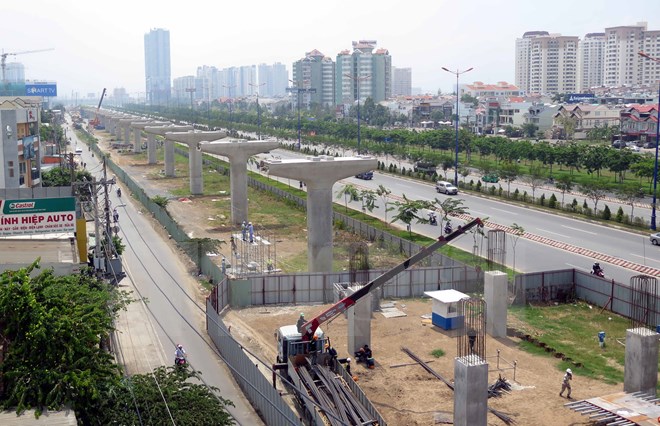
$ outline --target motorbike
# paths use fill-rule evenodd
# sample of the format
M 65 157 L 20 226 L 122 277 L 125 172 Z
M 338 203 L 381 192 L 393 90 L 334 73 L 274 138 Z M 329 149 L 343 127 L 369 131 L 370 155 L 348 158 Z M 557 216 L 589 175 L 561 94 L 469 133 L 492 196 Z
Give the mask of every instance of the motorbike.
M 117 188 L 116 192 L 118 197 L 121 197 L 121 189 L 119 188 Z
M 604 270 L 601 268 L 597 270 L 591 270 L 591 274 L 602 278 L 606 277 L 604 275 Z
M 453 232 L 453 229 L 450 223 L 447 223 L 444 228 L 444 232 L 447 234 L 449 234 Z
M 436 215 L 432 214 L 430 214 L 429 217 L 429 224 L 435 226 L 437 226 L 437 219 Z
M 175 358 L 175 366 L 180 367 L 181 367 L 185 366 L 187 362 L 185 357 L 179 357 Z

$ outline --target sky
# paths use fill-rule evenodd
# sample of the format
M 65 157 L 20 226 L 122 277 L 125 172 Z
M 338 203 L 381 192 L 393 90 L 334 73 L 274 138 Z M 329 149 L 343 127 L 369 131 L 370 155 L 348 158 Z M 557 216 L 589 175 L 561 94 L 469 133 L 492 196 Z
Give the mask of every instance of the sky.
M 451 92 L 455 86 L 455 77 L 441 69 L 462 70 L 472 67 L 473 71 L 461 76 L 461 84 L 476 81 L 491 83 L 502 81 L 514 83 L 515 40 L 527 31 L 543 30 L 582 38 L 587 33 L 604 31 L 605 27 L 629 25 L 646 20 L 649 30 L 660 30 L 660 0 L 638 0 L 629 3 L 618 0 L 407 0 L 316 1 L 288 0 L 217 1 L 125 0 L 83 2 L 71 0 L 33 0 L 27 3 L 5 0 L 0 4 L 0 51 L 7 53 L 46 49 L 53 50 L 6 57 L 8 62 L 24 63 L 26 79 L 56 81 L 59 95 L 67 97 L 76 92 L 79 99 L 92 92 L 96 98 L 105 86 L 110 91 L 121 86 L 134 97 L 145 90 L 144 61 L 144 34 L 155 27 L 170 30 L 171 78 L 195 74 L 198 66 L 207 65 L 220 68 L 278 62 L 284 63 L 290 74 L 293 63 L 315 48 L 334 59 L 340 50 L 351 49 L 353 40 L 376 40 L 378 48 L 388 48 L 394 67 L 412 67 L 412 85 L 426 92 Z

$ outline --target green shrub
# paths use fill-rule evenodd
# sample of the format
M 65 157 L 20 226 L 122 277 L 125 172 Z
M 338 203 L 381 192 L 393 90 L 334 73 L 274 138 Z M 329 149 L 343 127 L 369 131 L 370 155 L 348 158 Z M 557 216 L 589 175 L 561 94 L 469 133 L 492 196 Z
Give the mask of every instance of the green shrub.
M 496 188 L 494 186 L 490 186 L 488 189 L 488 193 L 491 195 L 494 195 L 496 191 Z
M 482 185 L 481 181 L 477 181 L 476 188 L 476 190 L 480 192 L 481 190 Z
M 612 215 L 610 209 L 608 205 L 605 205 L 605 207 L 601 213 L 601 215 L 602 219 L 606 220 L 610 220 Z
M 548 203 L 548 207 L 554 209 L 557 207 L 557 199 L 554 193 L 553 193 L 549 199 Z
M 436 358 L 439 358 L 445 355 L 445 351 L 441 349 L 434 349 L 431 353 L 432 356 Z
M 624 212 L 621 206 L 620 206 L 617 211 L 615 219 L 617 223 L 622 223 L 624 219 Z
M 520 192 L 518 188 L 516 188 L 513 194 L 513 198 L 514 200 L 518 200 L 520 197 Z
M 545 206 L 545 194 L 543 193 L 539 199 L 539 203 L 541 206 Z
M 527 191 L 525 191 L 523 192 L 522 201 L 524 202 L 528 202 L 528 198 L 529 198 Z
M 585 199 L 582 206 L 583 210 L 585 209 L 589 209 L 589 206 L 586 200 L 587 199 Z
M 162 208 L 166 208 L 169 201 L 167 198 L 159 195 L 153 196 L 151 200 L 156 204 Z
M 403 167 L 401 169 L 401 175 L 406 175 L 406 169 L 407 168 Z
M 498 195 L 501 197 L 503 193 L 503 188 L 500 186 L 499 185 L 498 191 Z

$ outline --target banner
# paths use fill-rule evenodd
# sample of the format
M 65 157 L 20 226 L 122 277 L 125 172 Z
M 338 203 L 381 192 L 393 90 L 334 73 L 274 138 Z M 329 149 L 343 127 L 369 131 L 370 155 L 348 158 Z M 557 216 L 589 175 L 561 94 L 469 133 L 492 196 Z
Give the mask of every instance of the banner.
M 57 95 L 57 85 L 53 83 L 43 84 L 36 83 L 34 84 L 29 84 L 27 82 L 25 86 L 26 90 L 26 96 L 33 96 L 56 97 Z
M 75 233 L 75 197 L 65 197 L 63 198 L 26 199 L 20 200 L 0 200 L 0 236 L 27 235 L 49 233 Z

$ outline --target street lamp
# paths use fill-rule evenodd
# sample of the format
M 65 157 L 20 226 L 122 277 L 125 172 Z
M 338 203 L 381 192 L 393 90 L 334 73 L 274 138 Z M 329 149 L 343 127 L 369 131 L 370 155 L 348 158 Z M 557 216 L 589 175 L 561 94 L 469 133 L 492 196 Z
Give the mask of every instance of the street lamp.
M 357 77 L 350 74 L 344 74 L 345 77 L 349 78 L 356 83 L 357 87 L 357 125 L 358 129 L 357 142 L 357 154 L 360 155 L 361 151 L 361 142 L 360 119 L 360 90 L 361 82 L 369 79 L 372 75 L 357 76 Z
M 295 92 L 297 97 L 297 104 L 298 126 L 298 149 L 301 149 L 301 127 L 300 104 L 300 93 L 316 93 L 316 89 L 312 88 L 300 88 L 300 81 L 296 81 L 289 79 L 289 81 L 295 85 L 295 88 L 286 88 L 286 91 L 291 92 Z M 309 80 L 305 80 L 302 82 L 309 82 Z
M 452 71 L 442 66 L 442 70 L 450 73 L 456 75 L 456 113 L 455 136 L 455 162 L 454 185 L 458 188 L 458 163 L 459 141 L 459 123 L 460 119 L 459 112 L 459 76 L 472 70 L 472 67 L 463 71 L 455 70 L 457 71 Z
M 657 193 L 658 163 L 658 152 L 660 140 L 660 83 L 659 81 L 658 94 L 658 111 L 656 111 L 656 125 L 655 158 L 653 178 L 652 211 L 650 229 L 656 231 L 656 204 L 657 198 L 656 191 Z M 638 54 L 646 59 L 648 59 L 660 63 L 660 58 L 651 57 L 651 56 L 643 52 L 639 52 Z
M 260 116 L 259 97 L 259 87 L 264 86 L 266 83 L 257 84 L 249 83 L 249 86 L 258 88 L 256 90 L 256 101 L 258 117 L 258 140 L 261 140 L 260 126 L 261 124 Z
M 232 116 L 232 108 L 233 100 L 231 96 L 231 89 L 236 87 L 235 85 L 231 86 L 225 85 L 222 87 L 228 89 L 229 101 L 230 102 L 229 107 L 229 130 L 231 134 L 232 121 L 233 123 Z

